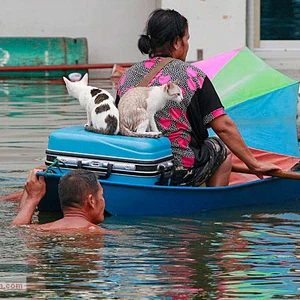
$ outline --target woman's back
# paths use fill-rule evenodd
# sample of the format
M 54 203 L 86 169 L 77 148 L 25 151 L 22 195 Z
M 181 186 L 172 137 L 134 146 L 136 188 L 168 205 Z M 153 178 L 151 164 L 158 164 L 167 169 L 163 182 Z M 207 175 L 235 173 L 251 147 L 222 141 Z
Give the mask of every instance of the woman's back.
M 204 81 L 208 80 L 203 72 L 188 63 L 175 59 L 168 64 L 154 77 L 148 86 L 157 86 L 165 84 L 171 80 L 174 81 L 179 80 L 179 85 L 183 94 L 183 100 L 180 104 L 174 101 L 169 101 L 162 110 L 158 111 L 155 115 L 156 124 L 159 130 L 162 134 L 170 139 L 175 160 L 175 166 L 191 167 L 195 161 L 194 153 L 190 145 L 192 138 L 192 127 L 190 122 L 187 117 L 191 103 L 196 101 L 194 99 L 201 95 L 202 88 Z M 163 58 L 161 57 L 156 57 L 151 59 L 140 62 L 136 64 L 127 70 L 119 81 L 118 92 L 118 96 L 121 97 L 130 89 L 138 85 L 143 79 Z M 208 136 L 207 130 L 203 121 L 209 115 L 210 111 L 206 112 L 206 106 L 203 102 L 203 108 L 197 109 L 197 128 L 198 136 L 196 138 L 199 143 L 203 142 Z

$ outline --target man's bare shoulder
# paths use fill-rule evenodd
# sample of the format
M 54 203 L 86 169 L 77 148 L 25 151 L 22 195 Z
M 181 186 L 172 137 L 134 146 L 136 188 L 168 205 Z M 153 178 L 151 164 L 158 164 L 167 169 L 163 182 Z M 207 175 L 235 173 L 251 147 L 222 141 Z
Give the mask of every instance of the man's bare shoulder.
M 56 234 L 54 233 L 62 233 L 66 234 L 71 235 L 75 233 L 94 234 L 104 234 L 119 235 L 122 233 L 120 232 L 111 230 L 107 230 L 99 226 L 94 224 L 90 224 L 86 226 L 82 227 L 60 227 L 56 225 L 55 226 L 55 222 L 50 222 L 52 223 L 41 224 L 43 225 L 37 224 L 31 224 L 30 227 L 31 228 L 40 232 L 44 232 Z

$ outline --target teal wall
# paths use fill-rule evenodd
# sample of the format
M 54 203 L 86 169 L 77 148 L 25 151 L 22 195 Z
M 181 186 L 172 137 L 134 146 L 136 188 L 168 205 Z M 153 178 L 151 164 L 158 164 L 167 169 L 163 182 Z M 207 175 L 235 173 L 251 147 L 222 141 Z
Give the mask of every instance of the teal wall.
M 87 40 L 84 38 L 74 38 L 54 37 L 48 38 L 40 37 L 0 37 L 0 66 L 22 66 L 69 65 L 88 64 L 88 49 Z M 0 72 L 0 77 L 12 77 L 16 76 L 21 77 L 61 77 L 75 71 L 54 71 L 24 72 Z M 85 73 L 87 71 L 83 70 L 79 72 Z

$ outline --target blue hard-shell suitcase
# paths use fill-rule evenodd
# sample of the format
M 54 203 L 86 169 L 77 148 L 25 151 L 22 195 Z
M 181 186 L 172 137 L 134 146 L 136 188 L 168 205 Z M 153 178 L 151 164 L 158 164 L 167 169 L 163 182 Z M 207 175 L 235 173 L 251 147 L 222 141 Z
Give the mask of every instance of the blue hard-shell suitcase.
M 96 173 L 100 180 L 106 180 L 119 183 L 126 183 L 138 185 L 144 185 L 167 184 L 173 168 L 173 157 L 169 139 L 162 137 L 157 139 L 151 138 L 142 138 L 114 135 L 106 135 L 89 132 L 85 130 L 83 126 L 74 126 L 55 130 L 50 134 L 46 154 L 46 164 L 52 172 L 63 175 L 73 169 L 82 168 L 90 170 Z M 54 200 L 49 198 L 57 197 L 57 186 L 59 178 L 48 178 L 47 195 L 42 200 L 39 206 L 40 211 L 58 210 L 53 208 L 53 203 L 47 203 Z

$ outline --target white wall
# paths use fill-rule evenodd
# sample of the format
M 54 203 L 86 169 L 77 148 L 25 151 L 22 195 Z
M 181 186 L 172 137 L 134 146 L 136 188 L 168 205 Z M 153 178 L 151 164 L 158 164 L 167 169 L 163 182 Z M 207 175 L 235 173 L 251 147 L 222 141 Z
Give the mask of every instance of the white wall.
M 246 0 L 109 0 L 0 0 L 0 36 L 11 36 L 76 37 L 84 37 L 88 38 L 89 54 L 89 63 L 136 62 L 143 58 L 137 48 L 137 41 L 144 28 L 148 15 L 159 6 L 173 8 L 185 15 L 189 21 L 191 37 L 188 60 L 197 60 L 197 49 L 203 49 L 205 58 L 245 45 L 245 8 Z
M 192 61 L 197 59 L 197 49 L 203 49 L 203 57 L 206 58 L 228 51 L 238 48 L 246 45 L 246 0 L 188 0 L 184 1 L 180 0 L 162 0 L 161 3 L 163 8 L 169 8 L 177 10 L 187 18 L 189 23 L 189 30 L 191 35 L 190 42 L 190 48 L 187 60 Z
M 155 9 L 157 4 L 157 0 L 0 0 L 0 36 L 4 37 L 13 36 L 29 36 L 36 37 L 40 36 L 49 37 L 85 37 L 88 39 L 89 55 L 89 63 L 135 62 L 141 59 L 142 57 L 137 48 L 137 41 L 139 36 L 142 32 L 147 18 L 151 11 Z

